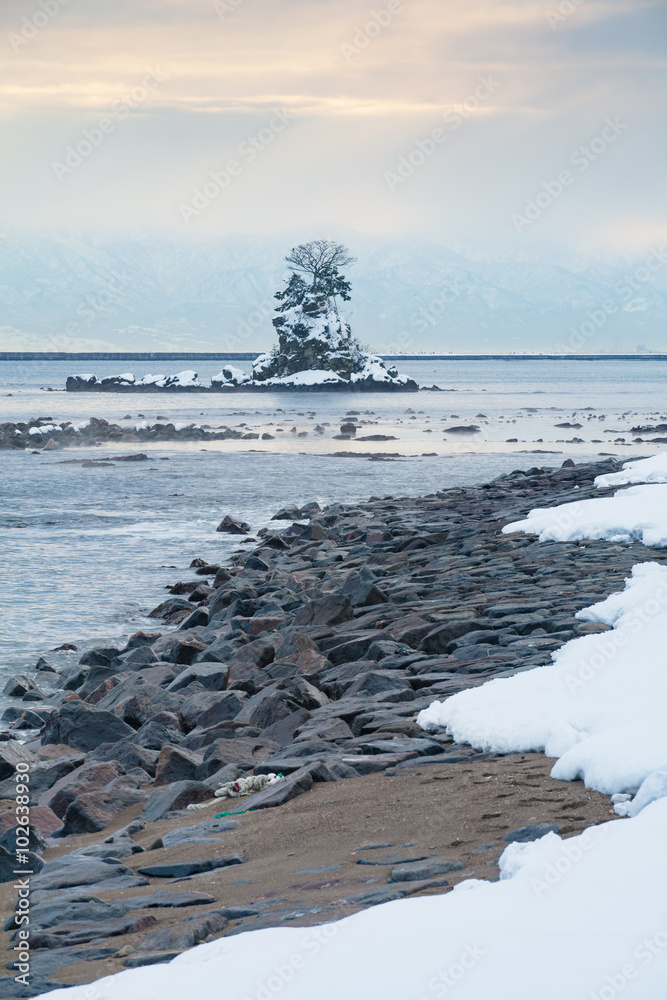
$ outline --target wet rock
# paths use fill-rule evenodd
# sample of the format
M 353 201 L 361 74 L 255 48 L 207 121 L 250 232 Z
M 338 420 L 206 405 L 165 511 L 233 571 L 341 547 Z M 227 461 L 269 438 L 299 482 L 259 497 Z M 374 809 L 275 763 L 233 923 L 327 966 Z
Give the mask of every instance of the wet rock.
M 280 509 L 272 518 L 272 520 L 286 520 L 295 521 L 301 519 L 301 513 L 299 508 L 295 506 L 288 506 Z
M 235 518 L 229 515 L 226 515 L 216 529 L 216 531 L 226 533 L 247 535 L 250 531 L 250 525 L 243 521 Z
M 150 796 L 145 805 L 141 814 L 142 818 L 148 822 L 153 822 L 169 814 L 186 808 L 190 803 L 208 801 L 212 796 L 212 789 L 201 781 L 187 780 L 174 782 L 162 788 L 156 789 Z
M 3 689 L 3 694 L 8 697 L 21 698 L 29 691 L 37 689 L 35 683 L 23 675 L 16 675 L 8 680 Z

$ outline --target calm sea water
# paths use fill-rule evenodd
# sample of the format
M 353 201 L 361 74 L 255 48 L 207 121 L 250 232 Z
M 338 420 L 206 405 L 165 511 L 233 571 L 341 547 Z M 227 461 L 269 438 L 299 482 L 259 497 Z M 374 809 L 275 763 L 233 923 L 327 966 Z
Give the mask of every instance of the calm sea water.
M 600 445 L 556 446 L 562 454 L 537 458 L 491 450 L 435 456 L 421 455 L 384 463 L 299 452 L 297 442 L 280 454 L 168 448 L 149 452 L 149 461 L 117 464 L 108 468 L 84 468 L 78 460 L 100 455 L 95 449 L 45 453 L 0 452 L 0 692 L 6 676 L 32 668 L 42 653 L 55 667 L 81 654 L 51 653 L 53 647 L 70 641 L 84 648 L 101 639 L 115 639 L 149 623 L 145 614 L 163 598 L 166 584 L 189 576 L 187 567 L 194 556 L 221 563 L 239 542 L 214 530 L 226 512 L 249 521 L 256 532 L 285 503 L 352 501 L 374 495 L 417 495 L 454 485 L 484 482 L 511 469 L 536 464 L 560 464 L 570 453 L 581 459 L 599 454 Z M 534 441 L 554 425 L 554 416 L 589 407 L 606 414 L 608 427 L 620 421 L 655 419 L 666 405 L 667 362 L 629 361 L 406 362 L 401 369 L 421 382 L 458 390 L 450 393 L 350 396 L 283 394 L 255 396 L 102 396 L 59 392 L 67 375 L 81 370 L 81 362 L 0 362 L 0 421 L 41 416 L 78 420 L 94 415 L 114 419 L 139 413 L 215 424 L 273 420 L 285 415 L 285 428 L 312 409 L 319 421 L 338 421 L 349 406 L 372 409 L 377 418 L 401 423 L 400 434 L 408 434 L 406 409 L 427 413 L 433 428 L 439 419 L 473 419 L 482 411 L 489 418 L 488 439 L 508 440 L 507 421 L 518 419 L 519 437 Z M 127 362 L 95 362 L 95 374 L 104 375 L 131 369 Z M 209 362 L 198 366 L 202 379 L 218 372 L 221 363 Z M 171 363 L 168 372 L 194 367 L 194 363 Z M 133 368 L 138 375 L 152 369 L 144 363 Z M 515 450 L 530 450 L 522 440 Z M 422 438 L 425 452 L 432 439 Z M 427 433 L 422 423 L 413 432 Z

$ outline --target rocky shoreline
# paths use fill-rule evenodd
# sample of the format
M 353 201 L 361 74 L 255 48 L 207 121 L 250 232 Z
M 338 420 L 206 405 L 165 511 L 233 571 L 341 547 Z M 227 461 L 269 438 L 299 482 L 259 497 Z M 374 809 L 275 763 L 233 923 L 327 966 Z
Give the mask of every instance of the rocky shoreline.
M 426 733 L 414 722 L 418 710 L 464 689 L 549 662 L 552 652 L 571 638 L 608 627 L 577 620 L 575 612 L 617 590 L 635 562 L 667 560 L 666 550 L 601 541 L 542 543 L 527 535 L 501 535 L 502 526 L 536 507 L 607 494 L 592 487 L 596 475 L 617 471 L 622 464 L 612 459 L 594 464 L 516 471 L 482 486 L 443 490 L 421 498 L 373 498 L 361 504 L 284 509 L 253 539 L 246 524 L 227 515 L 217 529 L 240 536 L 233 563 L 223 568 L 194 558 L 188 575 L 152 613 L 156 632 L 135 634 L 123 648 L 95 648 L 60 675 L 41 659 L 35 677 L 15 677 L 4 692 L 25 701 L 25 708 L 7 709 L 3 718 L 12 726 L 0 748 L 0 863 L 6 912 L 14 908 L 14 767 L 30 767 L 32 985 L 17 988 L 11 959 L 0 985 L 0 997 L 31 996 L 64 983 L 85 982 L 124 968 L 163 962 L 199 941 L 260 927 L 323 923 L 361 908 L 414 893 L 446 891 L 463 877 L 493 878 L 504 840 L 533 839 L 550 828 L 574 835 L 593 822 L 612 820 L 605 797 L 548 779 L 548 762 L 540 755 L 502 757 L 455 744 L 445 732 Z M 245 797 L 211 799 L 218 785 L 273 774 L 284 777 Z M 6 946 L 14 947 L 18 927 L 11 915 L 5 925 Z

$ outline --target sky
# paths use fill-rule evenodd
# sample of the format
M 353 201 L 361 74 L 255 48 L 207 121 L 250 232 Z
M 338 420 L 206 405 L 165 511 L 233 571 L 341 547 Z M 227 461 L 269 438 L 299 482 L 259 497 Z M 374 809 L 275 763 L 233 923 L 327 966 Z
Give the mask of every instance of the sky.
M 376 237 L 416 236 L 448 245 L 523 256 L 553 245 L 599 254 L 637 254 L 667 238 L 667 208 L 664 195 L 666 7 L 655 0 L 378 0 L 375 6 L 342 0 L 3 0 L 0 16 L 0 233 L 68 234 L 117 232 L 204 241 L 233 233 L 257 234 L 337 223 Z

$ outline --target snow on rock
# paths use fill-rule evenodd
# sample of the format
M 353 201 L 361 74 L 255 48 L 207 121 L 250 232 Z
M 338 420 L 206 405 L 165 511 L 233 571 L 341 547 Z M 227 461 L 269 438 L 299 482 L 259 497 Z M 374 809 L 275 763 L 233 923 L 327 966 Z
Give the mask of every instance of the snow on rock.
M 533 843 L 509 845 L 501 860 L 501 882 L 462 882 L 455 892 L 393 902 L 370 908 L 334 923 L 311 927 L 281 927 L 234 934 L 186 951 L 171 962 L 132 969 L 98 980 L 94 986 L 98 1000 L 179 1000 L 186 995 L 211 1000 L 223 993 L 232 1000 L 371 1000 L 436 1000 L 450 995 L 458 1000 L 613 1000 L 619 994 L 631 1000 L 665 1000 L 667 979 L 667 867 L 664 863 L 667 799 L 660 799 L 633 819 L 608 823 L 563 841 L 553 833 Z M 81 1000 L 82 988 L 77 985 L 46 994 L 53 1000 Z
M 667 451 L 649 458 L 625 463 L 623 469 L 619 472 L 596 477 L 595 484 L 599 488 L 643 483 L 654 484 L 667 483 Z
M 171 376 L 166 379 L 165 386 L 177 386 L 186 387 L 193 386 L 197 387 L 201 385 L 198 380 L 197 372 L 190 370 L 186 370 Z
M 558 758 L 551 775 L 568 781 L 582 777 L 587 785 L 604 793 L 635 792 L 652 772 L 667 766 L 667 665 L 663 656 L 667 641 L 667 568 L 651 562 L 636 565 L 623 591 L 577 613 L 580 619 L 612 625 L 614 630 L 582 636 L 568 642 L 553 654 L 553 663 L 508 677 L 494 679 L 479 687 L 461 692 L 443 702 L 437 701 L 419 713 L 417 721 L 426 730 L 445 726 L 455 739 L 488 750 L 505 753 L 536 750 Z
M 275 377 L 265 380 L 263 384 L 267 385 L 286 386 L 310 386 L 345 382 L 342 378 L 334 372 L 329 370 L 319 370 L 309 370 L 299 371 L 291 375 L 287 375 L 282 377 Z
M 39 426 L 34 426 L 28 431 L 29 435 L 39 435 L 48 433 L 54 431 L 60 430 L 60 427 L 54 424 L 47 424 Z
M 241 369 L 231 365 L 222 369 L 220 373 L 211 378 L 211 382 L 212 386 L 227 386 L 234 387 L 241 384 L 246 384 L 250 381 L 250 377 Z
M 410 381 L 406 375 L 399 375 L 397 369 L 393 366 L 387 368 L 381 358 L 375 355 L 367 355 L 360 372 L 351 373 L 350 380 L 354 382 L 370 379 L 381 382 L 401 382 L 405 383 Z
M 541 541 L 567 541 L 591 539 L 603 539 L 619 542 L 638 540 L 649 546 L 667 546 L 667 485 L 643 485 L 619 491 L 613 497 L 595 498 L 542 509 L 532 509 L 526 518 L 507 525 L 502 529 L 504 533 L 521 531 L 538 535 Z

